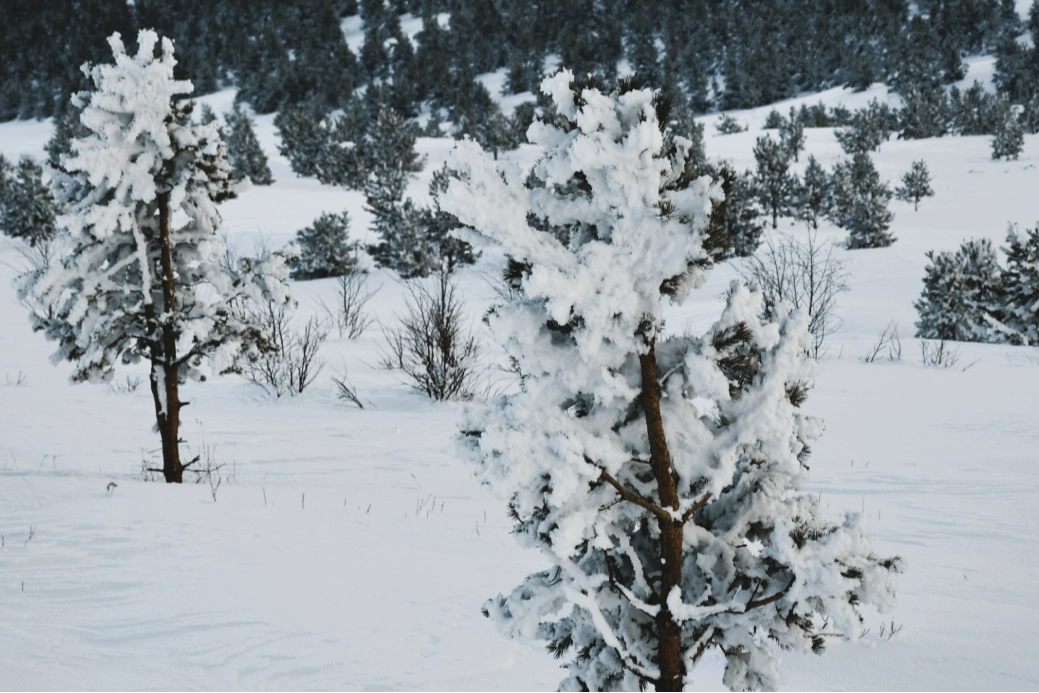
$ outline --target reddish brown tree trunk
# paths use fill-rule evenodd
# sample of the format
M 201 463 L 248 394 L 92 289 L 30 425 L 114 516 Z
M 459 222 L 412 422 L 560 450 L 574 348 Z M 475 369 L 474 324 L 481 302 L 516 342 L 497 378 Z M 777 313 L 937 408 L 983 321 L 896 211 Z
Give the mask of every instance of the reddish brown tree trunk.
M 177 354 L 177 337 L 172 317 L 175 306 L 175 292 L 172 259 L 169 200 L 168 193 L 158 195 L 159 219 L 159 234 L 163 311 L 158 317 L 158 325 L 161 332 L 161 347 L 152 349 L 152 366 L 150 381 L 156 412 L 157 423 L 162 443 L 164 477 L 167 483 L 182 483 L 184 467 L 179 455 L 179 414 L 182 404 L 179 398 L 179 370 L 176 364 Z M 162 375 L 162 383 L 158 382 L 160 370 Z
M 682 691 L 685 673 L 682 652 L 681 624 L 675 620 L 665 602 L 674 587 L 681 587 L 683 555 L 683 524 L 680 520 L 659 518 L 660 533 L 661 579 L 659 594 L 661 598 L 660 610 L 657 616 L 659 680 L 656 685 L 657 691 Z M 649 352 L 640 357 L 642 380 L 641 398 L 645 414 L 651 455 L 652 468 L 657 482 L 661 506 L 678 512 L 679 496 L 660 411 L 661 389 L 655 355 L 655 344 L 651 344 Z

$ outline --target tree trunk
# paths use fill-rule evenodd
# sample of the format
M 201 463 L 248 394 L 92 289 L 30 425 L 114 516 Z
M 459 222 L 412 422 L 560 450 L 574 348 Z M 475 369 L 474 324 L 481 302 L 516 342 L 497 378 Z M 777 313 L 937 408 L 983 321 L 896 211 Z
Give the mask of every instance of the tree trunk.
M 666 603 L 673 588 L 681 586 L 683 559 L 683 524 L 678 519 L 659 519 L 661 560 L 660 610 L 657 616 L 659 679 L 656 686 L 657 691 L 682 691 L 685 674 L 682 652 L 681 624 L 674 619 Z M 677 511 L 679 507 L 679 496 L 666 439 L 660 410 L 661 392 L 655 355 L 655 342 L 647 354 L 640 356 L 642 379 L 641 399 L 645 413 L 653 469 L 662 506 Z
M 173 322 L 173 315 L 175 308 L 175 292 L 172 262 L 169 198 L 168 192 L 158 195 L 160 260 L 162 273 L 160 278 L 163 296 L 163 313 L 157 317 L 161 333 L 161 356 L 156 360 L 154 350 L 150 380 L 156 410 L 157 424 L 162 442 L 163 462 L 163 473 L 167 483 L 182 483 L 184 467 L 181 462 L 179 451 L 179 413 L 182 406 L 179 397 L 179 369 L 176 365 L 177 353 L 177 336 Z M 158 382 L 160 369 L 163 383 Z

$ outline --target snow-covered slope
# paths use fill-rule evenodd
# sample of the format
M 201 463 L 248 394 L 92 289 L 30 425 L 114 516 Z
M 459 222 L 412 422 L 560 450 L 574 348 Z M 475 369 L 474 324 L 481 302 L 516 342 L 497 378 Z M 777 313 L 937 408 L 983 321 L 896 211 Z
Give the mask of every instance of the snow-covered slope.
M 68 366 L 47 361 L 53 346 L 32 332 L 8 282 L 21 262 L 15 242 L 0 240 L 0 689 L 80 688 L 553 689 L 563 674 L 540 648 L 501 639 L 479 612 L 481 602 L 543 566 L 540 557 L 513 545 L 503 503 L 481 488 L 449 449 L 458 405 L 431 403 L 378 366 L 382 337 L 377 323 L 356 344 L 331 336 L 322 354 L 329 365 L 304 396 L 274 401 L 238 377 L 185 386 L 185 436 L 193 451 L 206 444 L 227 478 L 214 497 L 208 485 L 173 487 L 138 479 L 142 463 L 157 455 L 150 396 L 144 386 L 130 394 L 67 382 Z M 887 142 L 874 157 L 882 176 L 895 182 L 916 158 L 927 160 L 936 193 L 918 211 L 896 201 L 893 247 L 840 253 L 849 261 L 851 291 L 840 298 L 841 330 L 831 338 L 806 407 L 828 425 L 812 456 L 812 489 L 834 515 L 848 508 L 866 513 L 881 552 L 907 558 L 891 639 L 891 619 L 868 618 L 869 633 L 856 644 L 837 644 L 823 657 L 785 657 L 782 666 L 794 689 L 1032 689 L 1038 687 L 1039 608 L 1032 596 L 1039 567 L 1039 349 L 963 344 L 956 369 L 924 369 L 912 327 L 927 249 L 952 249 L 969 236 L 1003 241 L 1007 221 L 1032 226 L 1039 218 L 1039 136 L 1028 136 L 1019 162 L 992 162 L 986 137 Z M 295 178 L 277 151 L 272 118 L 265 115 L 256 128 L 277 182 L 224 205 L 225 230 L 246 249 L 261 235 L 279 245 L 323 211 L 350 211 L 358 238 L 369 221 L 361 195 Z M 700 328 L 716 319 L 732 269 L 723 266 L 668 323 L 675 329 Z M 745 133 L 720 137 L 707 117 L 707 152 L 748 168 L 767 108 L 732 114 L 753 128 Z M 459 277 L 475 328 L 494 292 L 488 283 L 499 259 L 487 257 Z M 0 153 L 39 153 L 50 132 L 48 123 L 0 124 Z M 373 314 L 387 325 L 402 308 L 402 288 L 388 272 L 373 271 Z M 903 344 L 902 361 L 865 364 L 860 359 L 891 319 L 897 321 Z M 334 294 L 334 281 L 293 284 L 304 317 Z M 367 408 L 346 407 L 332 393 L 331 368 L 346 369 Z M 807 150 L 829 166 L 841 155 L 831 130 L 808 130 Z M 430 161 L 410 193 L 423 198 L 429 174 L 445 159 L 450 141 L 419 139 Z M 802 99 L 858 106 L 883 92 L 856 94 L 836 90 Z M 695 676 L 698 688 L 720 688 L 721 659 L 708 659 Z M 218 113 L 230 108 L 230 93 L 207 96 Z M 526 147 L 515 155 L 529 162 L 538 154 Z M 827 226 L 821 234 L 839 239 L 844 232 Z

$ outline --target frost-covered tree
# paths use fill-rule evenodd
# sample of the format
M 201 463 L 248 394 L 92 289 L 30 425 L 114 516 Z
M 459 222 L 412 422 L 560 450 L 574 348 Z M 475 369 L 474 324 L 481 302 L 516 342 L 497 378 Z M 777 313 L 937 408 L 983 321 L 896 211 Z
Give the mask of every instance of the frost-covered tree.
M 902 185 L 895 189 L 896 198 L 903 201 L 914 203 L 914 210 L 918 210 L 919 201 L 925 197 L 933 196 L 934 192 L 930 185 L 931 178 L 924 160 L 913 161 L 911 170 L 902 177 Z
M 784 146 L 767 135 L 757 138 L 754 149 L 754 155 L 757 163 L 756 176 L 756 186 L 762 205 L 772 218 L 772 228 L 776 228 L 778 217 L 788 212 L 793 183 L 789 170 L 791 154 Z
M 996 108 L 995 125 L 995 131 L 992 143 L 992 159 L 998 159 L 1003 158 L 1008 159 L 1017 159 L 1023 149 L 1024 141 L 1024 132 L 1015 109 L 1006 100 L 1001 100 Z
M 1039 344 L 1039 223 L 1036 228 L 1020 231 L 1012 224 L 1008 231 L 1007 244 L 1003 250 L 1007 257 L 1006 266 L 1001 275 L 1002 303 L 1001 316 L 1003 324 L 1009 328 L 1008 338 L 1011 342 L 1035 345 Z
M 924 289 L 919 299 L 914 303 L 919 315 L 916 336 L 921 338 L 960 341 L 999 341 L 999 334 L 989 317 L 1001 322 L 1002 293 L 1001 272 L 995 251 L 989 239 L 965 241 L 957 252 L 926 253 L 929 263 L 925 269 Z
M 293 279 L 304 280 L 342 276 L 354 271 L 357 261 L 356 244 L 349 241 L 350 220 L 347 211 L 340 214 L 323 213 L 309 226 L 297 232 L 296 239 L 299 246 L 299 257 L 291 262 Z
M 848 248 L 853 249 L 887 247 L 897 239 L 888 232 L 893 216 L 888 207 L 893 193 L 886 183 L 882 182 L 870 156 L 865 152 L 857 152 L 851 160 L 836 164 L 831 180 L 832 200 L 829 213 L 834 222 L 849 231 Z
M 710 222 L 711 181 L 689 174 L 686 139 L 667 136 L 657 112 L 660 99 L 627 83 L 609 94 L 576 83 L 565 69 L 541 85 L 554 102 L 560 120 L 533 124 L 529 137 L 546 151 L 533 176 L 552 185 L 530 185 L 518 165 L 497 166 L 472 142 L 459 143 L 452 162 L 461 175 L 444 196 L 443 206 L 474 230 L 461 232 L 475 244 L 501 246 L 509 256 L 515 296 L 486 316 L 520 375 L 519 391 L 465 411 L 460 442 L 482 478 L 506 498 L 520 543 L 538 548 L 552 566 L 529 577 L 509 595 L 490 600 L 484 610 L 511 636 L 542 640 L 555 655 L 568 658 L 563 690 L 683 690 L 704 653 L 715 648 L 726 658 L 725 684 L 736 690 L 778 686 L 777 650 L 822 651 L 825 637 L 853 637 L 860 629 L 860 605 L 891 606 L 900 560 L 875 557 L 859 515 L 832 522 L 824 518 L 816 497 L 805 493 L 807 444 L 822 428 L 798 409 L 806 396 L 806 318 L 800 311 L 763 323 L 761 293 L 734 283 L 718 322 L 702 336 L 664 333 L 663 310 L 702 284 L 720 249 L 718 231 Z M 551 229 L 568 228 L 562 241 Z
M 72 381 L 109 382 L 117 365 L 147 361 L 158 430 L 162 441 L 163 473 L 167 482 L 181 482 L 186 466 L 180 459 L 180 387 L 183 382 L 234 369 L 241 354 L 254 351 L 260 335 L 255 326 L 243 320 L 241 308 L 252 301 L 288 302 L 284 279 L 287 273 L 282 256 L 268 254 L 230 268 L 223 263 L 225 247 L 216 234 L 220 219 L 216 204 L 234 195 L 226 155 L 216 124 L 191 123 L 192 104 L 180 98 L 193 90 L 190 82 L 175 80 L 173 43 L 149 30 L 140 31 L 136 55 L 127 54 L 118 32 L 108 39 L 115 62 L 89 68 L 93 89 L 76 97 L 88 135 L 72 140 L 71 153 L 61 159 L 60 192 L 70 211 L 59 219 L 69 238 L 70 253 L 42 275 L 33 275 L 20 289 L 25 300 L 53 308 L 52 312 L 33 311 L 34 328 L 59 344 L 55 358 L 73 361 Z
M 56 217 L 59 212 L 59 205 L 55 200 L 50 188 L 44 181 L 44 169 L 31 157 L 24 155 L 14 167 L 0 154 L 0 233 L 23 240 L 33 247 L 54 237 L 56 230 Z
M 273 180 L 266 157 L 254 132 L 252 120 L 242 108 L 240 103 L 235 102 L 232 110 L 224 115 L 225 126 L 221 130 L 221 134 L 226 144 L 227 154 L 232 170 L 233 177 L 237 180 L 248 178 L 254 185 L 271 185 Z
M 818 229 L 818 220 L 826 211 L 830 202 L 830 177 L 814 156 L 810 154 L 804 174 L 794 190 L 794 207 L 797 218 L 810 224 L 813 229 Z

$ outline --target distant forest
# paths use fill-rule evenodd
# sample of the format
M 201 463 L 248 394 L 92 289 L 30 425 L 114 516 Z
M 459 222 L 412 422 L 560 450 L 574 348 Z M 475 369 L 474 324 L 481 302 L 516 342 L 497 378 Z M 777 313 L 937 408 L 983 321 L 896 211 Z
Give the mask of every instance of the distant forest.
M 423 102 L 448 109 L 472 95 L 474 75 L 505 68 L 507 92 L 535 91 L 550 55 L 577 74 L 592 73 L 610 82 L 624 60 L 650 85 L 663 88 L 692 113 L 752 107 L 837 85 L 861 88 L 882 80 L 903 93 L 908 89 L 927 91 L 964 78 L 964 56 L 997 54 L 997 89 L 1020 104 L 1039 92 L 1039 0 L 1024 21 L 1016 14 L 1014 0 L 683 0 L 95 0 L 4 0 L 0 5 L 0 120 L 49 117 L 62 112 L 70 94 L 86 86 L 80 65 L 107 59 L 106 37 L 117 30 L 130 40 L 139 28 L 152 28 L 176 41 L 180 75 L 193 81 L 199 94 L 233 86 L 258 113 L 269 113 L 290 105 L 308 105 L 319 111 L 346 107 L 356 88 L 376 84 L 378 97 L 406 116 L 416 114 Z M 339 25 L 357 13 L 363 18 L 365 41 L 358 55 L 349 49 Z M 409 42 L 402 31 L 400 17 L 407 13 L 424 19 L 424 29 Z

